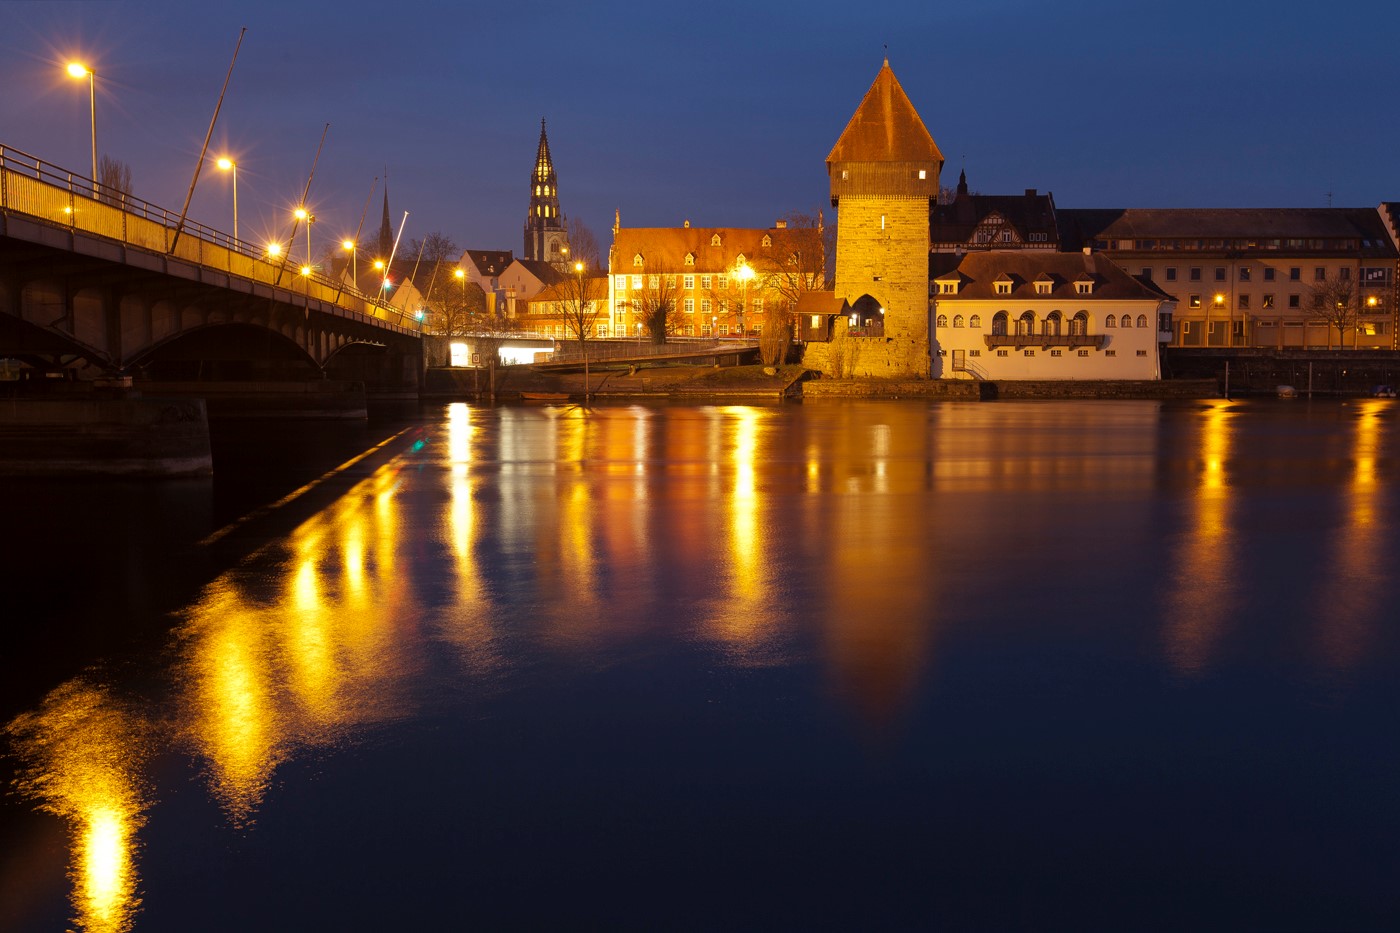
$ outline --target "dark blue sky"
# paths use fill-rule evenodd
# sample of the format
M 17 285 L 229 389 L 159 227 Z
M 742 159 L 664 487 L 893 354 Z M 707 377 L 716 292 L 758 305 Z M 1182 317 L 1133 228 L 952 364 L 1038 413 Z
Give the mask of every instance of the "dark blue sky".
M 131 165 L 136 196 L 179 210 L 241 26 L 248 28 L 211 149 L 238 156 L 240 231 L 247 240 L 274 231 L 300 195 L 324 123 L 331 125 L 312 190 L 318 244 L 354 231 L 374 177 L 388 168 L 392 214 L 410 213 L 405 239 L 440 229 L 465 247 L 518 249 L 540 117 L 547 117 L 565 213 L 583 218 L 605 244 L 615 207 L 626 226 L 695 225 L 764 226 L 789 210 L 813 211 L 828 204 L 824 159 L 878 69 L 886 42 L 892 66 L 948 160 L 943 181 L 951 185 L 965 164 L 972 186 L 989 194 L 1050 189 L 1060 206 L 1324 206 L 1367 206 L 1400 196 L 1393 46 L 1400 14 L 1392 3 L 1213 2 L 1145 3 L 1001 0 L 962 4 L 813 2 L 730 5 L 647 3 L 256 3 L 0 2 L 0 141 L 86 175 L 90 161 L 87 87 L 61 73 L 61 62 L 80 55 L 98 71 L 98 149 Z M 228 177 L 206 169 L 191 207 L 192 218 L 227 229 L 232 225 Z M 366 229 L 377 225 L 383 187 L 376 191 Z

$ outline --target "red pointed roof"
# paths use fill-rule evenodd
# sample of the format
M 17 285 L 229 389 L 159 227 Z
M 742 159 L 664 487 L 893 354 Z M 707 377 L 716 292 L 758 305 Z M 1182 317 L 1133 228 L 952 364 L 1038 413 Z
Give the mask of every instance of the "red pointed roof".
M 944 162 L 942 154 L 886 61 L 828 157 L 827 163 L 844 162 Z

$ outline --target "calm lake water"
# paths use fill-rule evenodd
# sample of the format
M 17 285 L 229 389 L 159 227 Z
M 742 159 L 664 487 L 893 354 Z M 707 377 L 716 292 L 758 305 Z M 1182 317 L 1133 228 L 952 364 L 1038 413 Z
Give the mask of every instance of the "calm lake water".
M 397 423 L 247 429 L 219 440 L 220 480 L 153 483 L 11 483 L 5 570 L 4 758 L 12 790 L 0 809 L 0 929 L 181 931 L 459 929 L 1007 929 L 1396 928 L 1400 916 L 1400 408 L 1394 400 L 1241 402 L 814 402 L 777 406 L 443 407 Z

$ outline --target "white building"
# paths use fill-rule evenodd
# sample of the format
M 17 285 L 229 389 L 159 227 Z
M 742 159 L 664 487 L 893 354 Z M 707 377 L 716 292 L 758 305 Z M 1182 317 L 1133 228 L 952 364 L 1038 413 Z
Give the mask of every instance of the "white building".
M 952 268 L 932 276 L 934 378 L 996 380 L 1155 380 L 1160 378 L 1159 344 L 1170 340 L 1174 300 L 1150 282 L 1133 277 L 1102 254 L 1020 250 L 995 250 L 943 257 Z

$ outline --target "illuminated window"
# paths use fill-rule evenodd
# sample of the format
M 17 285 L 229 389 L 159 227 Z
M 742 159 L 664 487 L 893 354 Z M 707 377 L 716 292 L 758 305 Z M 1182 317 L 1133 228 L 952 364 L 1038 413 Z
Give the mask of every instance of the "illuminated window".
M 724 290 L 729 287 L 727 274 L 720 274 L 717 278 L 717 286 L 720 290 Z
M 765 234 L 762 240 L 762 245 L 765 247 L 771 247 L 772 243 L 772 239 L 770 235 Z
M 712 236 L 710 243 L 711 246 L 722 246 L 722 241 L 720 235 L 717 233 Z
M 948 325 L 948 320 L 947 316 L 943 314 L 939 314 L 936 318 L 935 326 L 938 328 L 946 328 Z
M 684 265 L 689 266 L 693 266 L 695 263 L 695 257 L 693 253 L 687 253 L 684 260 Z
M 683 309 L 685 313 L 690 314 L 694 313 L 695 306 L 693 298 L 685 298 L 683 304 Z
M 701 304 L 701 312 L 705 315 L 710 315 L 712 308 L 712 303 L 710 299 L 702 299 Z
M 712 283 L 712 276 L 707 274 L 701 276 L 700 280 L 701 288 L 704 290 L 710 290 Z
M 617 275 L 615 278 L 615 287 L 619 290 L 625 290 L 627 283 L 627 275 Z
M 752 311 L 755 313 L 763 313 L 764 299 L 761 298 L 757 298 L 752 300 Z
M 666 282 L 666 288 L 675 288 L 676 282 L 676 276 L 672 274 L 669 274 L 665 276 Z
M 1199 309 L 1201 306 L 1201 296 L 1198 294 L 1193 294 L 1189 296 L 1188 305 L 1190 308 Z
M 634 256 L 632 264 L 633 264 L 634 268 L 639 268 L 643 267 L 644 261 L 642 255 L 639 253 Z
M 1265 294 L 1262 298 L 1262 309 L 1272 309 L 1274 306 L 1274 298 L 1273 294 Z
M 965 326 L 963 315 L 954 315 L 953 319 L 952 326 L 956 328 L 961 328 Z
M 695 279 L 694 275 L 685 275 L 683 278 L 683 288 L 687 290 L 693 290 L 694 288 Z
M 969 320 L 969 326 L 973 328 L 980 328 L 981 324 L 980 315 L 972 315 Z
M 919 180 L 926 180 L 927 175 L 926 170 L 920 169 L 918 172 L 918 176 Z

